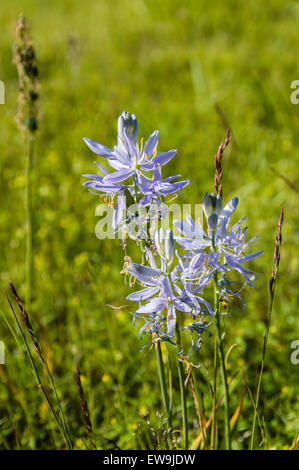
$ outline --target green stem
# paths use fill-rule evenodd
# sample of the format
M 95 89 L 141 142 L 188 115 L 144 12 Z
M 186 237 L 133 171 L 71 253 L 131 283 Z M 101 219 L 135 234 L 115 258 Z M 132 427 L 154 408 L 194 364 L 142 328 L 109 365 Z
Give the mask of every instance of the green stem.
M 180 361 L 181 345 L 180 330 L 178 320 L 176 322 L 176 328 L 177 350 L 177 361 L 179 380 L 180 386 L 181 404 L 182 414 L 183 430 L 183 434 L 184 450 L 188 450 L 188 425 L 187 418 L 186 395 L 186 391 L 184 381 L 183 363 Z
M 227 451 L 231 449 L 230 417 L 229 388 L 228 388 L 226 367 L 221 328 L 220 313 L 220 302 L 218 286 L 218 273 L 216 270 L 214 273 L 214 297 L 215 319 L 217 341 L 217 345 L 222 381 L 224 392 L 225 425 L 225 447 Z M 215 238 L 215 229 L 212 235 L 212 240 L 213 252 L 216 253 Z M 216 376 L 215 379 L 214 399 L 215 401 L 216 389 Z M 215 414 L 214 418 L 216 418 L 216 409 L 213 410 Z M 217 422 L 213 423 L 215 430 L 216 423 Z M 214 367 L 216 367 L 216 363 L 214 363 Z M 215 370 L 215 377 L 216 375 L 216 368 Z
M 156 353 L 158 368 L 159 377 L 162 396 L 163 405 L 166 413 L 170 430 L 172 429 L 172 412 L 169 405 L 169 401 L 167 393 L 166 384 L 165 371 L 162 356 L 162 352 L 160 342 L 156 343 Z M 146 264 L 145 240 L 141 240 L 139 244 L 140 249 L 142 257 L 142 264 Z M 138 190 L 135 178 L 133 175 L 134 200 L 136 205 L 138 205 Z M 168 446 L 167 438 L 166 440 L 166 445 Z
M 224 392 L 224 398 L 225 420 L 225 447 L 227 451 L 231 449 L 230 420 L 230 415 L 229 390 L 227 380 L 227 374 L 225 364 L 225 359 L 221 329 L 220 314 L 220 307 L 218 287 L 218 274 L 216 271 L 214 274 L 214 283 L 215 305 L 215 318 L 217 341 L 217 345 L 222 381 Z
M 214 380 L 212 392 L 213 396 L 212 397 L 213 401 L 212 408 L 212 414 L 213 418 L 212 422 L 211 441 L 210 449 L 212 450 L 216 450 L 216 403 L 217 393 L 216 395 L 217 389 L 217 338 L 215 335 L 214 348 Z
M 198 407 L 198 416 L 203 438 L 203 449 L 205 448 L 206 444 L 206 430 L 203 417 L 204 415 L 203 399 L 202 398 L 201 393 L 198 393 L 198 389 L 196 377 L 194 370 L 191 367 L 191 376 L 193 381 L 194 387 L 194 391 L 196 402 L 196 407 Z
M 180 386 L 181 404 L 182 415 L 183 429 L 183 433 L 184 449 L 188 451 L 188 425 L 187 417 L 186 394 L 186 389 L 184 381 L 184 376 L 183 365 L 180 360 L 181 348 L 182 350 L 181 342 L 180 329 L 178 319 L 176 319 L 176 331 L 177 353 L 177 363 L 179 379 Z M 169 272 L 169 266 L 167 266 L 168 278 L 173 291 L 174 288 L 171 276 Z
M 273 304 L 274 299 L 274 295 L 271 295 L 270 302 L 269 315 L 268 315 L 266 327 L 264 335 L 263 350 L 261 365 L 260 373 L 259 376 L 257 389 L 254 410 L 254 414 L 252 428 L 251 437 L 250 450 L 253 450 L 256 425 L 258 410 L 259 401 L 261 385 L 265 362 L 266 350 L 268 341 L 270 324 L 271 320 Z
M 32 133 L 28 132 L 27 137 L 28 142 L 27 143 L 26 168 L 26 186 L 25 190 L 26 212 L 26 279 L 26 305 L 29 309 L 32 298 L 32 278 L 33 268 L 32 255 L 33 245 L 32 222 L 32 164 L 34 152 L 34 137 Z
M 170 410 L 168 397 L 166 384 L 165 371 L 162 356 L 162 354 L 161 345 L 160 342 L 156 343 L 156 353 L 158 368 L 159 377 L 161 389 L 163 405 L 168 419 L 168 423 L 170 430 L 172 427 L 172 418 Z
M 44 361 L 44 363 L 46 370 L 48 376 L 57 402 L 60 414 L 61 422 L 68 440 L 69 446 L 71 448 L 72 448 L 72 444 L 71 439 L 66 421 L 65 417 L 57 390 L 55 384 L 55 383 L 46 359 L 43 353 Z

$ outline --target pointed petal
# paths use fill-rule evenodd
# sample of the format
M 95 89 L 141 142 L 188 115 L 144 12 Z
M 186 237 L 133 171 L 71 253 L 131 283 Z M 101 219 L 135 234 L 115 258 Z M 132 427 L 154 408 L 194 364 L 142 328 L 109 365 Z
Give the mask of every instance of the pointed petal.
M 99 143 L 88 138 L 83 138 L 84 141 L 89 148 L 95 153 L 99 155 L 104 157 L 109 158 L 113 157 L 113 151 L 110 149 Z
M 151 300 L 151 301 L 144 305 L 139 308 L 136 312 L 137 313 L 155 313 L 165 308 L 166 304 L 166 300 L 158 297 Z
M 83 174 L 82 176 L 84 177 L 93 179 L 97 181 L 102 182 L 103 178 L 102 176 L 91 174 Z
M 249 277 L 247 275 L 244 268 L 239 263 L 234 261 L 233 257 L 230 256 L 225 253 L 224 253 L 227 264 L 232 268 L 239 272 L 246 280 L 248 284 L 252 287 L 253 287 L 253 284 Z
M 158 186 L 157 191 L 158 189 L 159 194 L 164 195 L 172 194 L 177 192 L 181 190 L 189 184 L 190 184 L 191 180 L 189 179 L 190 180 L 186 180 L 179 182 L 164 184 L 162 181 Z
M 165 278 L 161 281 L 162 285 L 163 294 L 165 297 L 172 298 L 173 294 L 170 284 L 169 279 Z
M 117 200 L 113 214 L 112 227 L 115 231 L 124 218 L 124 213 L 126 209 L 126 196 L 124 196 L 124 192 L 122 191 L 119 195 L 117 199 Z
M 132 175 L 133 175 L 134 171 L 132 168 L 127 169 L 121 170 L 120 170 L 105 176 L 103 182 L 106 183 L 113 183 L 120 182 L 125 180 Z
M 162 273 L 159 270 L 150 268 L 150 267 L 137 264 L 133 263 L 132 262 L 127 270 L 128 272 L 129 273 L 141 282 L 151 286 L 154 286 L 159 284 L 158 280 L 156 278 Z
M 159 289 L 159 287 L 150 287 L 141 290 L 137 292 L 133 293 L 128 296 L 127 295 L 127 300 L 136 301 L 140 301 L 148 299 L 158 293 Z
M 158 152 L 156 156 L 152 159 L 153 163 L 156 165 L 164 166 L 166 164 L 176 155 L 177 151 L 178 150 L 170 150 L 170 151 L 163 153 Z
M 99 168 L 102 170 L 105 175 L 109 174 L 109 171 L 102 165 L 95 161 L 92 163 L 95 163 L 98 167 Z
M 191 312 L 191 308 L 185 303 L 174 297 L 173 302 L 175 306 L 179 311 L 187 313 L 187 312 Z
M 143 152 L 144 156 L 147 156 L 147 158 L 150 158 L 152 155 L 158 143 L 159 133 L 156 129 L 150 136 L 148 140 L 146 141 Z
M 221 221 L 225 219 L 230 219 L 231 216 L 235 210 L 238 204 L 238 199 L 239 198 L 235 197 L 228 203 L 226 205 L 222 211 L 219 217 L 220 222 Z
M 240 263 L 244 263 L 249 261 L 259 256 L 263 253 L 264 250 L 260 250 L 260 251 L 253 253 L 245 255 L 238 259 L 239 264 Z

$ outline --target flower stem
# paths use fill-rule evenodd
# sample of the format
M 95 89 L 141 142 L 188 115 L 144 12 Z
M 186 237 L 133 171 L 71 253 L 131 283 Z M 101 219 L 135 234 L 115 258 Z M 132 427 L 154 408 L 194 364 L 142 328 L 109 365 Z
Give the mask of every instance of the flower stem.
M 223 342 L 221 330 L 220 313 L 220 307 L 218 287 L 218 274 L 216 271 L 214 274 L 214 287 L 215 309 L 215 320 L 217 340 L 217 345 L 222 381 L 224 392 L 225 423 L 225 449 L 230 451 L 231 447 L 230 423 L 229 400 L 229 390 L 227 380 L 227 374 L 225 364 L 225 359 L 223 346 Z M 214 389 L 214 394 L 216 391 Z
M 181 403 L 183 430 L 184 450 L 188 450 L 188 425 L 187 416 L 186 395 L 186 389 L 184 381 L 184 376 L 183 365 L 180 360 L 181 348 L 182 350 L 181 344 L 181 340 L 179 323 L 176 317 L 176 332 L 177 354 L 177 363 L 179 379 L 180 387 Z M 169 272 L 169 266 L 167 266 L 168 278 L 173 291 L 174 288 L 171 276 Z
M 178 320 L 176 322 L 176 328 L 177 350 L 177 361 L 179 380 L 180 385 L 181 403 L 182 414 L 183 430 L 183 434 L 184 450 L 188 450 L 188 425 L 187 418 L 186 395 L 186 391 L 184 381 L 183 363 L 180 361 L 181 345 L 180 330 Z
M 216 450 L 216 401 L 217 395 L 216 397 L 217 385 L 217 337 L 215 337 L 214 346 L 214 376 L 213 378 L 214 380 L 212 392 L 213 396 L 212 413 L 213 418 L 212 421 L 211 440 L 210 449 L 212 450 Z
M 167 392 L 164 366 L 162 356 L 161 345 L 159 341 L 156 345 L 156 353 L 159 377 L 162 396 L 162 400 L 165 411 L 167 416 L 169 427 L 171 431 L 172 425 L 172 419 Z M 140 241 L 139 245 L 142 258 L 142 264 L 146 265 L 146 256 L 144 240 Z M 134 200 L 136 205 L 138 204 L 138 189 L 136 181 L 133 175 Z
M 167 416 L 169 428 L 171 429 L 172 427 L 172 418 L 170 410 L 168 397 L 166 384 L 165 371 L 162 356 L 162 354 L 161 345 L 160 342 L 156 343 L 156 353 L 158 368 L 159 377 L 161 389 L 163 405 Z
M 156 353 L 159 377 L 162 396 L 162 400 L 165 411 L 167 416 L 168 425 L 171 432 L 172 426 L 172 414 L 170 409 L 166 385 L 165 372 L 162 355 L 161 345 L 159 341 L 156 345 Z M 142 258 L 142 264 L 146 265 L 146 258 L 145 245 L 144 240 L 141 240 L 139 244 L 141 254 Z M 133 178 L 134 198 L 136 206 L 138 203 L 138 190 L 136 182 L 134 176 Z M 166 443 L 168 447 L 167 438 Z
M 26 172 L 26 188 L 25 192 L 26 208 L 26 273 L 26 302 L 27 308 L 30 308 L 30 304 L 32 299 L 32 284 L 33 264 L 32 255 L 33 245 L 32 222 L 32 165 L 34 150 L 34 138 L 31 132 L 27 132 L 27 141 Z

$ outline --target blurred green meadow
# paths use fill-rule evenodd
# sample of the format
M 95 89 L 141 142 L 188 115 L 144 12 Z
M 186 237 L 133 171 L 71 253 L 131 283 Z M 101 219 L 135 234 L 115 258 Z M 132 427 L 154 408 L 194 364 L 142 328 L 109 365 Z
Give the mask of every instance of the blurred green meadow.
M 33 301 L 29 314 L 52 370 L 75 448 L 84 450 L 88 438 L 83 422 L 74 376 L 76 365 L 79 361 L 98 448 L 151 449 L 159 447 L 164 419 L 154 350 L 139 351 L 141 345 L 126 298 L 130 290 L 121 273 L 124 254 L 117 240 L 98 240 L 95 235 L 97 198 L 84 188 L 82 173 L 94 173 L 94 156 L 81 139 L 86 136 L 111 147 L 116 141 L 118 115 L 124 110 L 135 113 L 139 121 L 139 135 L 146 137 L 155 129 L 160 130 L 159 150 L 178 148 L 178 154 L 164 170 L 164 176 L 179 173 L 193 181 L 179 196 L 180 203 L 201 202 L 205 192 L 213 190 L 213 157 L 229 126 L 233 139 L 223 158 L 223 194 L 226 201 L 235 196 L 239 196 L 238 219 L 247 216 L 248 237 L 259 234 L 254 251 L 264 249 L 264 254 L 250 264 L 259 274 L 254 288 L 246 291 L 246 309 L 241 312 L 237 304 L 224 320 L 226 349 L 235 344 L 228 361 L 233 412 L 239 404 L 244 388 L 244 374 L 254 396 L 262 352 L 264 328 L 269 305 L 268 284 L 271 273 L 276 227 L 282 206 L 285 212 L 281 261 L 262 388 L 260 414 L 267 437 L 263 440 L 258 426 L 257 437 L 262 449 L 289 449 L 296 438 L 299 427 L 298 384 L 299 366 L 291 363 L 291 341 L 299 340 L 298 313 L 299 258 L 298 253 L 299 221 L 299 106 L 290 102 L 290 83 L 299 78 L 299 64 L 297 51 L 299 2 L 273 0 L 262 2 L 190 0 L 104 0 L 49 2 L 11 0 L 1 3 L 0 79 L 5 83 L 5 104 L 1 105 L 0 174 L 0 243 L 0 309 L 17 332 L 3 291 L 12 279 L 21 297 L 25 296 L 25 246 L 26 224 L 24 213 L 25 164 L 23 140 L 15 122 L 18 96 L 17 72 L 12 60 L 15 21 L 21 12 L 27 17 L 36 51 L 40 75 L 39 123 L 33 172 L 34 214 L 34 262 Z M 63 449 L 65 444 L 34 381 L 26 355 L 17 345 L 5 321 L 0 320 L 0 338 L 5 344 L 6 362 L 0 368 L 0 449 Z M 233 434 L 233 449 L 248 449 L 253 409 L 247 387 L 241 413 Z M 212 371 L 213 339 L 206 338 L 200 352 L 192 355 L 192 362 Z M 204 372 L 195 371 L 208 419 L 211 412 L 211 396 Z M 188 387 L 190 446 L 200 432 L 191 392 Z M 180 425 L 179 389 L 174 375 L 174 415 L 176 428 Z

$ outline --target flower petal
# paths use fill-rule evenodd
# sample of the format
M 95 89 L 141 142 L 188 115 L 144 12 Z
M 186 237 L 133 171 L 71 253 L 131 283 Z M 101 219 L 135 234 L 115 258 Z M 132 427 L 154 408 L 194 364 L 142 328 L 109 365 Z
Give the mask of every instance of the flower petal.
M 240 263 L 244 263 L 249 261 L 259 256 L 263 253 L 264 250 L 260 250 L 260 251 L 253 253 L 245 255 L 238 259 L 239 264 Z
M 103 182 L 106 183 L 113 183 L 120 182 L 125 180 L 132 175 L 133 175 L 134 171 L 134 169 L 130 168 L 129 169 L 125 169 L 117 171 L 114 172 L 104 177 Z
M 126 196 L 124 196 L 124 191 L 121 191 L 118 196 L 117 200 L 113 214 L 112 226 L 113 230 L 116 230 L 124 218 L 124 213 L 126 209 Z
M 191 312 L 191 307 L 187 305 L 187 304 L 176 298 L 173 298 L 173 303 L 175 306 L 179 311 L 187 313 L 187 312 Z
M 91 150 L 95 153 L 106 158 L 110 158 L 114 155 L 112 150 L 99 143 L 88 138 L 83 138 L 84 141 Z
M 137 313 L 155 313 L 165 308 L 166 304 L 166 300 L 158 297 L 151 300 L 151 301 L 144 305 L 140 307 L 139 308 L 136 312 Z
M 141 301 L 147 299 L 148 299 L 158 293 L 159 289 L 159 287 L 149 287 L 136 292 L 135 292 L 127 296 L 127 300 L 136 301 Z
M 143 154 L 145 158 L 150 158 L 152 155 L 158 143 L 159 133 L 156 129 L 150 136 L 146 142 L 144 147 Z
M 172 305 L 168 307 L 167 324 L 167 334 L 171 336 L 173 335 L 175 330 L 176 324 L 176 313 L 175 309 L 173 305 Z
M 176 155 L 177 151 L 178 150 L 170 150 L 170 151 L 163 153 L 158 152 L 156 156 L 152 159 L 152 162 L 156 165 L 164 166 L 166 164 Z

